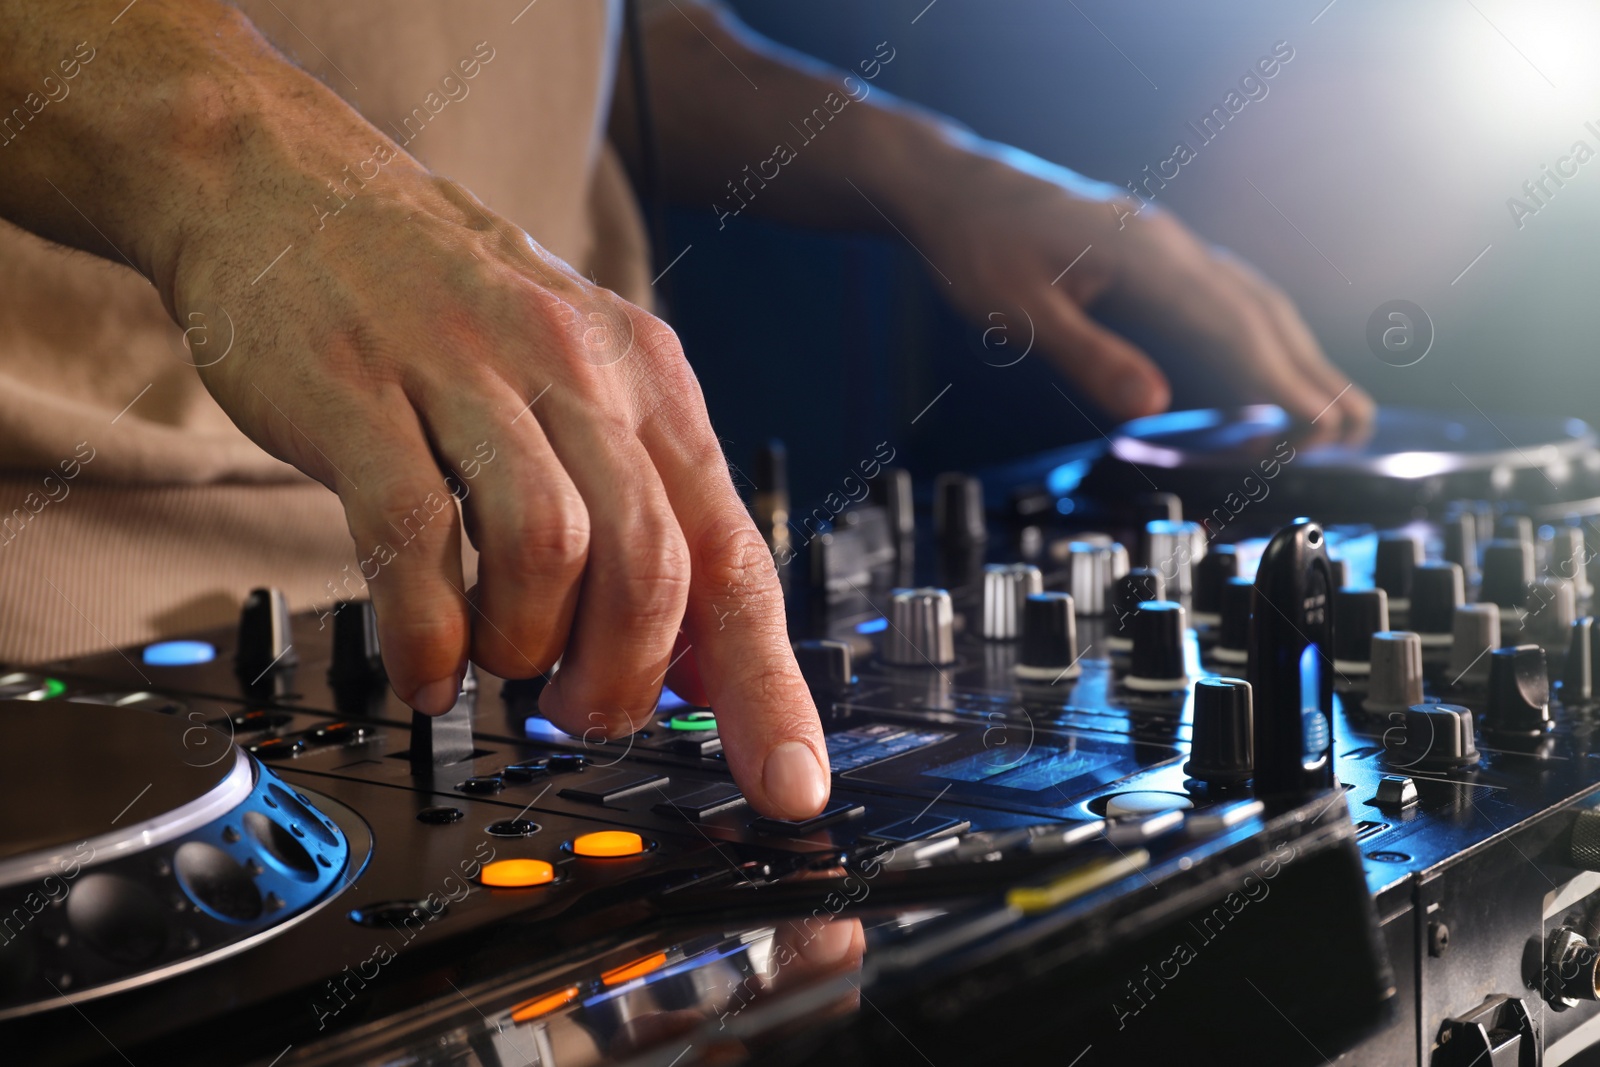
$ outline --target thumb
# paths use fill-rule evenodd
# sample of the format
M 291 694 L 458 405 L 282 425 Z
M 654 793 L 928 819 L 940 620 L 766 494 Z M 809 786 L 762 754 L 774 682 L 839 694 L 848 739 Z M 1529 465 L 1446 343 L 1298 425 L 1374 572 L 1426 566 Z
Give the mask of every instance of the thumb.
M 1092 320 L 1084 311 L 1063 296 L 1052 301 L 1040 323 L 1040 338 L 1060 370 L 1101 408 L 1119 418 L 1131 418 L 1165 411 L 1172 399 L 1167 379 L 1150 358 L 1132 344 Z

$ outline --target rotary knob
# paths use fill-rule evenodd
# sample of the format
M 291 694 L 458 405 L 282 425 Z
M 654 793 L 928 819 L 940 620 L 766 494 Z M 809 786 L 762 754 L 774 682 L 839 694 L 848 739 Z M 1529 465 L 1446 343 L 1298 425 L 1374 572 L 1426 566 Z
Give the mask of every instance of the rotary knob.
M 1444 527 L 1444 560 L 1457 564 L 1462 570 L 1464 581 L 1474 581 L 1478 573 L 1477 524 L 1475 517 L 1470 514 L 1462 514 L 1448 520 Z
M 1485 722 L 1486 733 L 1503 738 L 1536 738 L 1554 728 L 1549 707 L 1549 687 L 1544 650 L 1538 645 L 1526 644 L 1493 650 L 1490 656 L 1489 690 Z
M 1148 692 L 1168 692 L 1187 688 L 1189 680 L 1184 652 L 1185 612 L 1181 604 L 1170 601 L 1155 601 L 1142 603 L 1134 621 L 1133 642 L 1129 672 L 1123 682 L 1132 690 Z
M 821 639 L 797 641 L 793 647 L 799 669 L 809 688 L 815 693 L 832 696 L 848 689 L 856 680 L 853 669 L 853 657 L 850 645 L 838 640 Z
M 1164 600 L 1166 596 L 1166 583 L 1159 572 L 1148 568 L 1136 568 L 1112 582 L 1106 643 L 1113 652 L 1125 652 L 1131 650 L 1134 619 L 1143 602 Z
M 976 478 L 956 472 L 946 472 L 938 476 L 935 487 L 935 528 L 940 544 L 946 547 L 968 547 L 986 542 L 987 534 L 982 483 Z
M 1482 686 L 1488 678 L 1490 652 L 1500 645 L 1500 616 L 1498 604 L 1488 603 L 1465 604 L 1457 608 L 1453 618 L 1451 658 L 1447 673 L 1448 684 L 1452 687 L 1462 685 L 1471 687 Z
M 1234 545 L 1215 545 L 1201 558 L 1195 569 L 1195 580 L 1193 598 L 1193 621 L 1196 626 L 1216 626 L 1221 620 L 1223 588 L 1227 580 L 1238 577 L 1239 567 L 1237 551 Z
M 1584 532 L 1581 528 L 1572 526 L 1561 526 L 1555 528 L 1548 550 L 1548 572 L 1554 577 L 1570 580 L 1573 584 L 1576 597 L 1581 600 L 1591 595 L 1593 591 L 1589 580 L 1588 571 L 1589 554 L 1585 543 Z
M 331 688 L 354 692 L 375 688 L 386 681 L 386 673 L 381 656 L 375 610 L 371 601 L 343 601 L 335 608 L 331 662 L 328 677 Z
M 887 514 L 891 534 L 898 542 L 915 538 L 915 518 L 912 477 L 907 469 L 895 467 L 885 467 L 869 482 L 869 498 L 871 502 L 883 507 Z
M 1249 635 L 1255 592 L 1254 581 L 1244 578 L 1235 578 L 1227 581 L 1223 588 L 1221 620 L 1217 643 L 1211 654 L 1218 663 L 1234 666 L 1247 664 L 1248 660 Z
M 293 648 L 289 607 L 285 594 L 276 588 L 257 588 L 248 595 L 241 610 L 238 632 L 235 665 L 237 675 L 247 685 L 261 684 L 267 675 L 283 672 L 298 664 L 298 654 Z
M 1197 523 L 1165 520 L 1152 520 L 1145 525 L 1146 566 L 1161 573 L 1175 594 L 1185 596 L 1193 593 L 1193 569 L 1205 555 L 1207 542 L 1204 529 Z
M 1014 640 L 1021 636 L 1023 606 L 1027 597 L 1043 590 L 1042 576 L 1039 568 L 1028 564 L 991 564 L 984 567 L 981 636 L 993 640 Z
M 1532 588 L 1525 608 L 1524 625 L 1533 631 L 1542 643 L 1553 644 L 1565 636 L 1576 618 L 1576 593 L 1574 583 L 1564 578 L 1545 577 L 1536 582 Z
M 1534 529 L 1532 519 L 1524 515 L 1504 515 L 1499 518 L 1495 526 L 1495 539 L 1516 541 L 1526 544 L 1531 548 L 1534 544 Z
M 1390 610 L 1399 616 L 1409 612 L 1415 567 L 1423 561 L 1422 546 L 1416 538 L 1406 534 L 1392 533 L 1384 535 L 1378 540 L 1374 576 L 1374 584 L 1388 595 Z
M 1081 672 L 1077 642 L 1074 599 L 1069 593 L 1045 592 L 1028 596 L 1024 602 L 1023 623 L 1023 637 L 1018 664 L 1014 668 L 1016 675 L 1022 680 L 1051 682 L 1066 678 L 1076 678 Z
M 1586 616 L 1574 621 L 1570 629 L 1570 638 L 1560 685 L 1560 698 L 1563 705 L 1570 708 L 1588 706 L 1595 695 L 1596 642 L 1600 637 L 1600 630 L 1592 617 Z
M 1479 753 L 1475 744 L 1473 713 L 1461 705 L 1419 703 L 1405 709 L 1402 720 L 1383 733 L 1384 762 L 1397 769 L 1451 770 L 1478 762 Z
M 889 626 L 884 635 L 882 654 L 885 662 L 898 666 L 943 666 L 954 662 L 953 609 L 949 591 L 940 588 L 923 587 L 892 590 L 890 601 Z
M 1107 588 L 1112 576 L 1113 554 L 1112 546 L 1079 541 L 1069 545 L 1066 563 L 1066 578 L 1067 590 L 1073 597 L 1076 610 L 1086 615 L 1097 616 L 1105 613 Z
M 1423 679 L 1421 643 L 1417 633 L 1406 631 L 1382 631 L 1371 635 L 1371 670 L 1367 695 L 1363 702 L 1363 709 L 1370 714 L 1381 715 L 1402 712 L 1423 700 Z
M 1359 679 L 1369 675 L 1373 635 L 1389 629 L 1388 596 L 1382 588 L 1360 590 L 1340 590 L 1334 593 L 1333 667 L 1336 674 Z
M 1502 608 L 1520 612 L 1527 600 L 1534 578 L 1534 557 L 1531 543 L 1520 540 L 1497 539 L 1488 543 L 1484 548 L 1482 564 L 1482 579 L 1479 602 L 1497 604 Z
M 1232 784 L 1248 778 L 1253 770 L 1253 726 L 1252 691 L 1248 682 L 1241 679 L 1208 677 L 1195 684 L 1191 756 L 1184 769 L 1193 778 L 1213 784 Z
M 1450 647 L 1455 609 L 1464 602 L 1464 580 L 1462 568 L 1454 562 L 1426 562 L 1418 565 L 1414 570 L 1410 625 L 1420 636 L 1424 649 L 1441 649 Z
M 1589 871 L 1600 872 L 1600 809 L 1591 807 L 1578 810 L 1572 823 L 1569 851 L 1569 859 L 1572 866 Z

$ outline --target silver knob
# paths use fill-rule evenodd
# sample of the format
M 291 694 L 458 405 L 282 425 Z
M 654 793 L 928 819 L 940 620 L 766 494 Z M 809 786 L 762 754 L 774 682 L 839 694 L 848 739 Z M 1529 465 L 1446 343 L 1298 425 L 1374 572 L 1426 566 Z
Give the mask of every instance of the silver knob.
M 953 609 L 949 592 L 941 588 L 922 587 L 892 590 L 890 603 L 889 626 L 884 636 L 882 655 L 886 663 L 899 666 L 943 666 L 954 662 Z
M 1364 709 L 1373 714 L 1402 713 L 1423 701 L 1422 645 L 1419 634 L 1408 631 L 1380 631 L 1371 635 L 1370 657 L 1371 673 Z
M 1038 567 L 1027 564 L 991 564 L 984 567 L 981 634 L 984 638 L 994 640 L 1015 640 L 1021 636 L 1023 605 L 1029 595 L 1043 591 L 1042 574 Z
M 1187 596 L 1193 592 L 1193 574 L 1195 566 L 1205 554 L 1207 542 L 1204 528 L 1194 522 L 1175 522 L 1167 520 L 1152 520 L 1145 525 L 1146 566 L 1161 573 L 1172 594 Z
M 1070 545 L 1066 562 L 1067 590 L 1072 596 L 1078 614 L 1097 616 L 1105 613 L 1108 586 L 1111 580 L 1115 554 L 1111 546 L 1082 542 L 1075 542 Z
M 1482 685 L 1487 682 L 1490 664 L 1490 651 L 1501 644 L 1501 623 L 1499 606 L 1491 601 L 1457 606 L 1453 618 L 1451 658 L 1446 678 L 1447 685 L 1468 684 Z

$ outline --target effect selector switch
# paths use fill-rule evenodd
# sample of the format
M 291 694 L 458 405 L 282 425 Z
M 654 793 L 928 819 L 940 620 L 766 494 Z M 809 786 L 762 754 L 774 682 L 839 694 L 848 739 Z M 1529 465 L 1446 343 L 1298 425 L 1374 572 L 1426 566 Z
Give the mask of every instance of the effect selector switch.
M 1120 578 L 1113 580 L 1110 592 L 1106 644 L 1110 651 L 1124 653 L 1131 650 L 1134 620 L 1144 602 L 1166 600 L 1166 583 L 1159 572 L 1148 568 L 1134 568 Z
M 1367 695 L 1363 702 L 1363 709 L 1370 715 L 1389 715 L 1403 713 L 1412 706 L 1423 702 L 1422 646 L 1418 634 L 1407 631 L 1382 631 L 1371 635 L 1371 669 Z
M 954 663 L 953 609 L 949 591 L 940 588 L 921 587 L 893 590 L 890 599 L 889 626 L 883 637 L 882 655 L 885 662 L 893 665 L 911 667 L 942 666 Z
M 1215 626 L 1221 623 L 1223 587 L 1228 580 L 1238 577 L 1239 569 L 1237 551 L 1234 545 L 1215 545 L 1203 556 L 1195 567 L 1192 620 L 1196 626 Z
M 1384 589 L 1375 588 L 1363 590 L 1339 590 L 1333 594 L 1334 633 L 1333 668 L 1336 675 L 1356 681 L 1364 679 L 1370 673 L 1373 635 L 1389 629 L 1388 596 Z
M 1489 692 L 1484 726 L 1486 734 L 1496 739 L 1537 739 L 1554 728 L 1549 706 L 1549 687 L 1544 650 L 1539 645 L 1527 644 L 1494 650 L 1490 655 Z
M 1403 534 L 1385 534 L 1378 540 L 1373 584 L 1388 595 L 1390 609 L 1397 614 L 1404 614 L 1410 611 L 1415 567 L 1423 561 L 1422 546 L 1416 538 Z
M 1042 574 L 1038 567 L 1028 564 L 990 564 L 985 566 L 983 574 L 982 624 L 981 631 L 983 637 L 992 640 L 1015 640 L 1021 636 L 1023 606 L 1027 597 L 1043 591 Z
M 1424 649 L 1447 649 L 1451 647 L 1455 610 L 1464 603 L 1464 577 L 1462 567 L 1452 562 L 1426 562 L 1418 565 L 1414 571 L 1410 623 L 1411 629 L 1419 634 Z
M 1073 597 L 1066 593 L 1046 592 L 1028 596 L 1024 604 L 1024 626 L 1019 661 L 1013 671 L 1020 680 L 1051 682 L 1078 677 L 1081 672 L 1077 642 L 1075 609 Z
M 1145 692 L 1170 692 L 1185 689 L 1189 683 L 1184 652 L 1185 612 L 1181 604 L 1170 601 L 1155 601 L 1142 604 L 1134 623 L 1133 646 L 1129 671 L 1123 682 L 1129 689 Z
M 1249 636 L 1255 591 L 1254 581 L 1246 578 L 1233 578 L 1224 583 L 1222 594 L 1222 611 L 1217 643 L 1210 653 L 1218 663 L 1234 666 L 1243 666 L 1249 662 Z
M 1191 756 L 1184 769 L 1192 778 L 1216 785 L 1234 784 L 1250 777 L 1253 771 L 1253 715 L 1251 686 L 1243 679 L 1208 677 L 1198 681 L 1195 686 Z
M 293 649 L 289 608 L 285 594 L 276 588 L 257 588 L 250 593 L 241 609 L 235 665 L 238 677 L 247 685 L 259 685 L 267 674 L 286 670 L 298 664 L 298 653 Z

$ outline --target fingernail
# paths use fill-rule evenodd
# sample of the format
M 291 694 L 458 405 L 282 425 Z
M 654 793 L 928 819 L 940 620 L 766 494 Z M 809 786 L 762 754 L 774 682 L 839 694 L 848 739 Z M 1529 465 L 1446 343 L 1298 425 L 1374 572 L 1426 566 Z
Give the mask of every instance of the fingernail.
M 414 694 L 409 703 L 418 711 L 431 715 L 439 715 L 448 712 L 455 704 L 460 692 L 461 682 L 457 676 L 437 680 L 420 687 Z
M 804 743 L 791 741 L 779 745 L 768 756 L 764 766 L 763 785 L 767 797 L 783 816 L 792 819 L 806 818 L 818 812 L 826 799 L 828 783 L 813 751 Z

